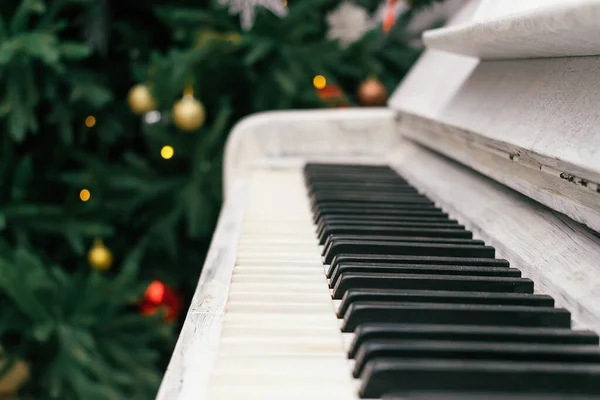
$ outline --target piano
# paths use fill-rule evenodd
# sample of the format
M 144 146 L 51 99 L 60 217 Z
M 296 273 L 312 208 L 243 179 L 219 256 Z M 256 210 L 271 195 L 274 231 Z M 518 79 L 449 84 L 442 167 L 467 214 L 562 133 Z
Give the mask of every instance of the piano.
M 600 399 L 600 22 L 600 1 L 534 0 L 524 1 L 466 0 L 445 26 L 423 33 L 425 51 L 383 108 L 269 112 L 251 116 L 238 123 L 229 135 L 224 162 L 224 204 L 188 315 L 157 395 L 157 400 L 223 400 L 238 399 L 335 400 L 358 399 Z

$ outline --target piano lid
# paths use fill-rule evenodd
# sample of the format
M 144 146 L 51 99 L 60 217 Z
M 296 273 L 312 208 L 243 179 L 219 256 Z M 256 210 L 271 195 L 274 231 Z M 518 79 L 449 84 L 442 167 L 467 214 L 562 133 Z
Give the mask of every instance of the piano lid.
M 586 48 L 586 54 L 600 54 L 600 23 L 592 24 L 591 20 L 600 21 L 600 1 L 550 0 L 535 0 L 531 2 L 502 2 L 490 0 L 467 1 L 446 27 L 424 33 L 427 49 L 392 95 L 388 106 L 400 112 L 400 133 L 406 137 L 454 159 L 600 232 L 600 87 L 600 56 L 571 57 L 568 48 Z M 547 57 L 558 53 L 563 50 L 562 57 Z
M 511 1 L 483 0 L 471 22 L 428 31 L 423 34 L 424 43 L 430 48 L 470 56 L 474 56 L 484 60 L 500 59 L 581 56 L 600 55 L 600 2 L 596 0 L 545 0 Z

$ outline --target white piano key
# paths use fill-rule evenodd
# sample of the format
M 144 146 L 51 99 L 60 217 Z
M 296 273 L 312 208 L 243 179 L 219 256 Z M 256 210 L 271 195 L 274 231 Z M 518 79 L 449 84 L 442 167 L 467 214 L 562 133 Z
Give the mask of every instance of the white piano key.
M 331 304 L 320 302 L 307 303 L 307 302 L 290 303 L 282 302 L 244 302 L 228 301 L 227 306 L 227 312 L 246 313 L 274 313 L 297 314 L 305 314 L 309 313 L 315 315 L 321 313 L 329 315 L 335 312 Z
M 314 276 L 316 271 L 322 272 L 322 266 L 315 263 L 311 263 L 301 266 L 283 266 L 279 265 L 275 266 L 266 266 L 244 265 L 239 265 L 235 267 L 234 275 L 263 275 L 267 274 L 288 276 L 293 275 L 305 275 Z
M 329 327 L 313 326 L 308 326 L 300 328 L 296 327 L 283 326 L 279 328 L 267 328 L 253 324 L 242 324 L 228 323 L 223 326 L 221 338 L 238 337 L 250 338 L 255 337 L 259 338 L 270 337 L 303 338 L 307 337 L 320 338 L 324 337 L 328 335 L 334 337 L 338 336 L 337 332 L 332 332 Z M 342 338 L 345 344 L 347 340 L 342 334 Z M 354 335 L 348 333 L 345 335 Z
M 248 274 L 242 273 L 232 275 L 232 282 L 249 283 L 257 283 L 255 284 L 265 283 L 288 284 L 288 283 L 299 284 L 311 284 L 320 286 L 327 283 L 326 280 L 318 276 L 307 274 L 282 275 L 270 274 Z
M 306 399 L 315 400 L 354 400 L 358 399 L 356 392 L 357 390 L 345 385 L 331 386 L 322 385 L 314 387 L 308 387 L 305 385 L 301 385 L 282 387 L 274 387 L 267 385 L 259 387 L 247 386 L 229 386 L 226 385 L 213 388 L 209 391 L 209 399 L 228 400 L 308 400 Z
M 301 173 L 300 169 L 283 172 L 258 172 L 253 178 L 248 206 L 244 220 L 223 319 L 218 355 L 210 382 L 209 399 L 216 400 L 239 399 L 313 399 L 357 399 L 357 387 L 351 373 L 352 365 L 347 358 L 348 337 L 342 335 L 336 313 L 339 303 L 332 300 L 322 262 L 322 247 L 318 243 Z
M 236 268 L 239 266 L 247 267 L 250 266 L 272 266 L 284 268 L 291 267 L 313 267 L 316 265 L 321 265 L 320 263 L 313 261 L 301 261 L 290 259 L 284 259 L 280 260 L 272 259 L 260 259 L 258 258 L 256 259 L 240 261 L 236 262 Z
M 323 291 L 317 285 L 308 283 L 298 283 L 290 282 L 282 283 L 260 282 L 247 282 L 236 280 L 232 280 L 232 285 L 235 281 L 236 289 L 241 289 L 247 292 L 252 292 L 259 293 L 269 291 L 281 290 L 296 295 L 302 295 L 307 293 L 311 294 L 316 293 L 320 293 Z M 323 286 L 327 286 L 324 283 Z

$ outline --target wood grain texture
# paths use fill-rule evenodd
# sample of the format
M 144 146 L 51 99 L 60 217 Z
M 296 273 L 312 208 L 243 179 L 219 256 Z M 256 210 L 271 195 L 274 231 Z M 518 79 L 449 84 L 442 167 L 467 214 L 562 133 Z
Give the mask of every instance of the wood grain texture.
M 244 182 L 231 185 L 231 195 L 223 206 L 198 284 L 172 356 L 164 376 L 156 400 L 194 400 L 203 399 L 210 377 L 217 351 L 221 333 L 223 316 L 236 255 L 238 238 L 240 233 L 248 188 Z
M 389 160 L 393 167 L 420 190 L 474 232 L 475 238 L 480 238 L 496 248 L 499 256 L 508 259 L 514 267 L 521 269 L 524 275 L 534 280 L 537 291 L 555 297 L 557 303 L 570 311 L 575 325 L 600 332 L 600 258 L 600 238 L 582 226 L 511 190 L 450 160 L 441 157 L 419 145 L 407 141 L 390 153 Z
M 564 0 L 560 2 L 542 2 L 536 6 L 524 9 L 518 4 L 527 2 L 495 2 L 494 6 L 498 3 L 503 3 L 505 10 L 495 10 L 501 17 L 490 17 L 469 23 L 426 31 L 423 35 L 424 44 L 429 48 L 469 56 L 477 57 L 483 60 L 552 57 L 567 57 L 600 55 L 600 2 L 596 0 Z M 517 13 L 506 15 L 506 8 L 513 8 Z
M 546 157 L 516 146 L 479 135 L 429 119 L 403 113 L 400 131 L 404 136 L 422 144 L 458 161 L 500 182 L 553 209 L 563 213 L 578 222 L 585 224 L 600 233 L 600 192 L 597 184 L 600 180 L 600 175 L 562 161 Z M 574 180 L 573 175 L 586 178 L 583 184 Z
M 430 49 L 426 49 L 421 55 L 392 94 L 387 104 L 391 109 L 404 111 L 431 118 L 437 117 L 478 64 L 480 60 L 476 58 Z M 479 5 L 479 1 L 468 1 L 445 26 L 453 26 L 470 22 L 474 19 Z
M 494 61 L 480 61 L 475 58 L 433 50 L 427 50 L 394 93 L 389 105 L 401 113 L 400 132 L 417 141 L 484 173 L 600 232 L 600 198 L 594 193 L 600 180 L 600 115 L 595 108 L 600 102 L 600 56 Z M 516 155 L 513 163 L 491 165 L 476 147 L 477 143 Z M 463 22 L 475 19 L 473 4 L 468 4 L 457 17 L 463 18 Z M 515 168 L 517 163 L 546 173 L 537 173 Z
M 473 64 L 473 59 L 457 56 L 454 63 L 448 63 L 447 55 L 426 52 L 426 56 L 419 62 L 395 92 L 393 107 L 402 112 L 428 118 L 444 124 L 470 132 L 476 135 L 530 151 L 541 156 L 578 167 L 579 171 L 586 171 L 590 174 L 600 174 L 600 118 L 595 105 L 600 103 L 600 57 L 591 57 L 501 61 L 489 61 Z M 449 69 L 440 71 L 439 65 L 447 63 Z M 450 80 L 452 84 L 442 84 Z

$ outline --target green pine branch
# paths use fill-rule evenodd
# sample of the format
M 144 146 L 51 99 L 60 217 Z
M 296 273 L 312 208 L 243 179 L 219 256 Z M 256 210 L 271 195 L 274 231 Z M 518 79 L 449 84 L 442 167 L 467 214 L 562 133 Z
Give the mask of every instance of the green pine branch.
M 8 359 L 29 361 L 33 376 L 22 390 L 23 398 L 76 400 L 120 398 L 152 399 L 171 352 L 178 325 L 164 325 L 161 316 L 141 317 L 137 305 L 148 282 L 157 279 L 171 285 L 188 300 L 195 288 L 221 204 L 223 148 L 230 130 L 238 120 L 258 111 L 326 107 L 311 83 L 316 74 L 326 75 L 329 84 L 338 85 L 353 106 L 358 85 L 373 73 L 392 91 L 422 51 L 410 45 L 416 36 L 405 28 L 412 14 L 408 12 L 386 36 L 378 26 L 346 49 L 327 37 L 326 17 L 342 0 L 289 0 L 289 15 L 281 19 L 260 9 L 252 31 L 241 31 L 238 16 L 232 16 L 214 0 L 149 1 L 136 3 L 135 16 L 105 1 L 100 21 L 94 20 L 97 4 L 90 0 L 9 0 L 0 4 L 0 122 L 5 133 L 0 141 L 0 268 L 0 343 Z M 206 110 L 206 123 L 195 132 L 183 132 L 174 127 L 172 109 L 189 81 Z M 128 109 L 127 90 L 139 82 L 148 84 L 157 103 L 158 121 L 147 123 Z M 115 257 L 112 270 L 101 273 L 87 266 L 86 253 L 95 238 L 102 238 Z M 160 149 L 167 144 L 176 150 L 172 160 L 161 159 Z M 89 201 L 81 202 L 79 192 L 86 187 L 91 193 Z M 91 40 L 85 27 L 102 25 Z M 83 122 L 91 114 L 97 122 L 88 128 Z M 421 8 L 426 2 L 415 2 L 414 9 Z M 372 13 L 378 4 L 367 4 Z

